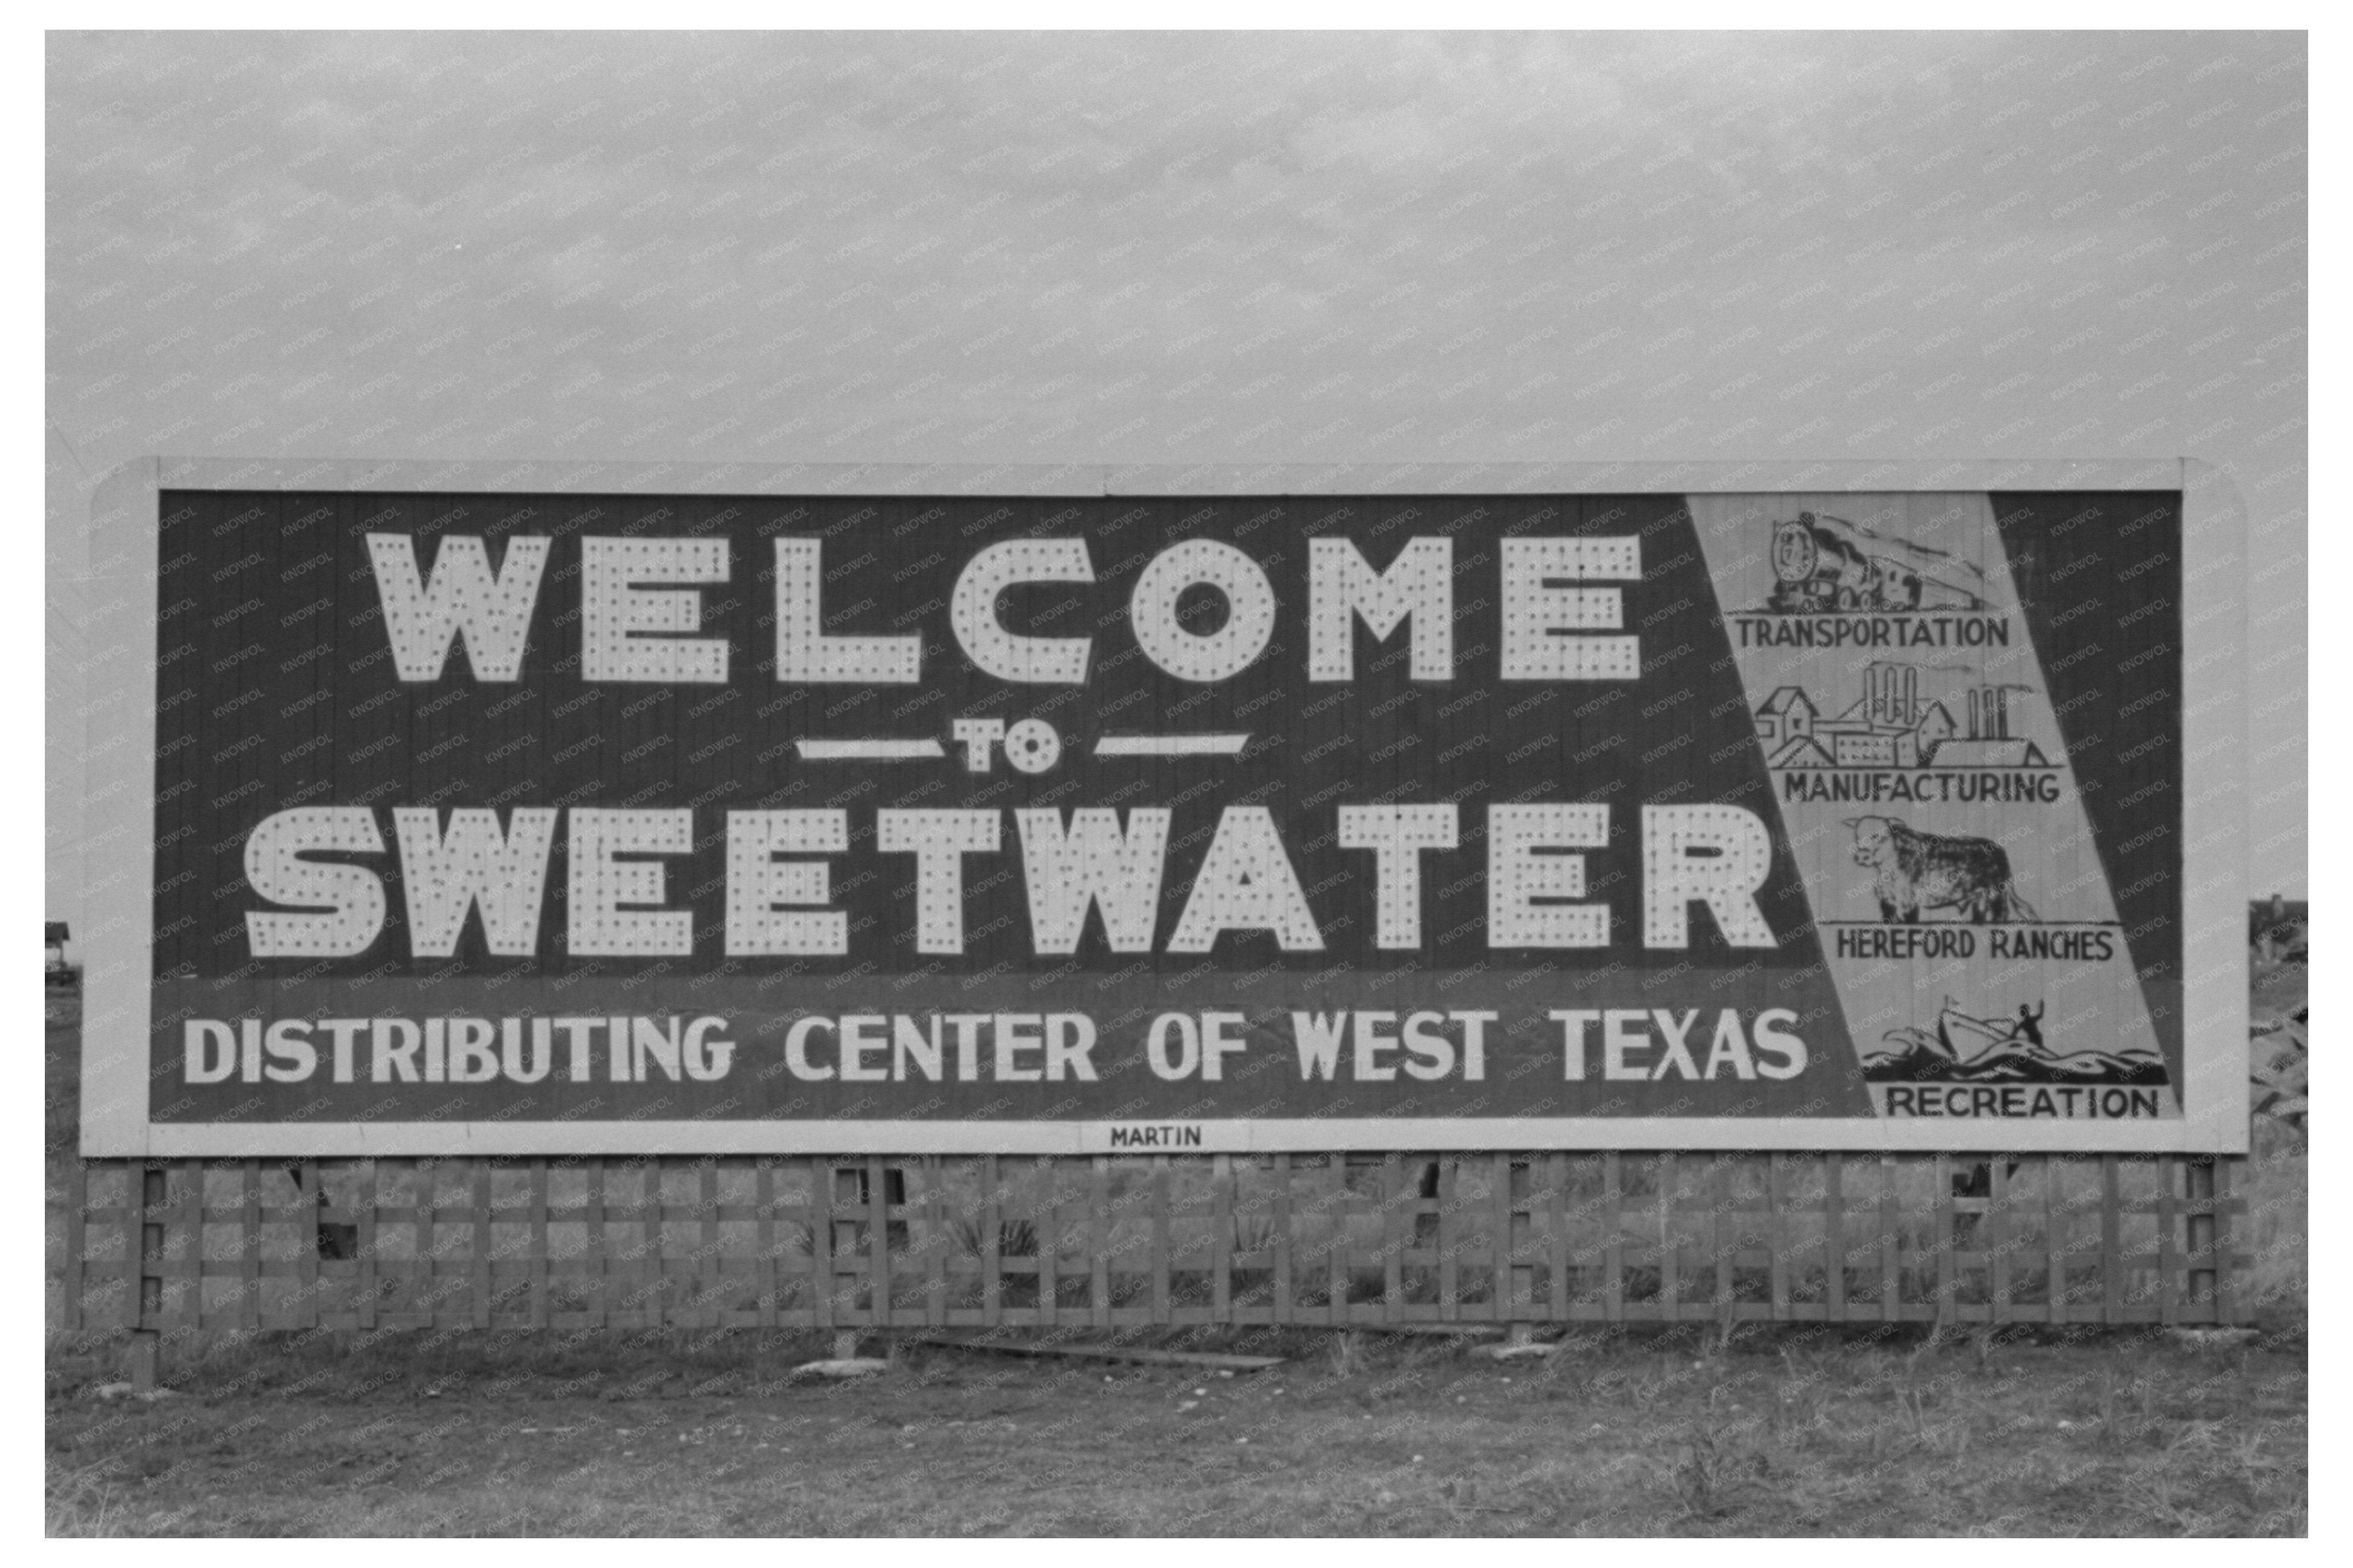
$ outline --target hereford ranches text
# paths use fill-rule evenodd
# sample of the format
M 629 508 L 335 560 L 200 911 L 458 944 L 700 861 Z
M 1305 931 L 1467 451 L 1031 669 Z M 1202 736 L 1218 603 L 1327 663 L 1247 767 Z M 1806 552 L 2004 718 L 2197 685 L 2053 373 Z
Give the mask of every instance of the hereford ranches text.
M 1172 812 L 1162 807 L 988 810 L 849 809 L 732 810 L 529 806 L 389 808 L 326 804 L 280 810 L 251 831 L 242 860 L 256 907 L 244 917 L 253 959 L 349 959 L 377 941 L 389 913 L 384 881 L 364 858 L 397 852 L 411 956 L 447 959 L 474 913 L 491 955 L 533 955 L 559 836 L 565 862 L 565 949 L 576 956 L 657 958 L 694 952 L 691 913 L 669 906 L 664 860 L 724 842 L 725 955 L 746 959 L 853 954 L 849 912 L 828 906 L 834 859 L 859 843 L 902 861 L 913 887 L 915 952 L 964 953 L 966 862 L 1016 852 L 1037 956 L 1072 954 L 1092 907 L 1113 953 L 1209 954 L 1225 931 L 1267 931 L 1283 953 L 1322 952 L 1324 938 L 1271 812 L 1258 804 L 1223 807 L 1172 929 L 1157 931 Z M 1613 908 L 1588 892 L 1584 855 L 1630 830 L 1640 841 L 1640 939 L 1650 949 L 1686 948 L 1696 905 L 1734 948 L 1778 945 L 1757 901 L 1773 853 L 1766 823 L 1733 804 L 1643 804 L 1638 824 L 1613 822 L 1607 804 L 1572 800 L 1493 802 L 1470 823 L 1455 801 L 1336 802 L 1330 842 L 1366 855 L 1377 948 L 1404 956 L 1423 949 L 1424 863 L 1468 856 L 1485 882 L 1485 945 L 1495 950 L 1608 948 Z M 428 573 L 406 534 L 366 535 L 387 653 L 405 684 L 439 681 L 460 642 L 475 682 L 517 682 L 543 579 L 577 577 L 577 676 L 582 682 L 723 685 L 739 662 L 727 640 L 702 635 L 701 594 L 735 572 L 727 538 L 581 537 L 576 560 L 550 572 L 554 539 L 515 535 L 494 569 L 481 535 L 447 535 Z M 725 1077 L 736 1051 L 723 1017 L 185 1019 L 186 1081 L 573 1082 Z M 807 1081 L 1093 1081 L 1098 1025 L 1085 1012 L 804 1014 L 791 1022 L 776 1070 Z M 1641 577 L 1640 537 L 1525 537 L 1499 541 L 1500 639 L 1489 673 L 1506 683 L 1634 682 L 1643 661 L 1616 586 Z M 1347 538 L 1310 539 L 1305 679 L 1352 681 L 1357 621 L 1382 641 L 1406 630 L 1413 681 L 1456 679 L 1453 540 L 1417 535 L 1377 571 Z M 1548 1009 L 1565 1079 L 1794 1078 L 1808 1062 L 1789 1009 Z M 1265 570 L 1234 546 L 1194 538 L 1159 551 L 1136 579 L 1126 613 L 1140 654 L 1177 680 L 1206 685 L 1231 679 L 1267 652 L 1278 609 Z M 1052 584 L 1082 593 L 1096 576 L 1083 538 L 1022 538 L 988 545 L 965 564 L 945 609 L 957 647 L 977 670 L 1012 684 L 1084 683 L 1094 639 L 1019 635 L 999 620 L 999 597 L 1017 585 Z M 1483 1078 L 1490 1010 L 1292 1012 L 1300 1075 L 1307 1079 Z M 806 685 L 909 686 L 923 680 L 922 635 L 847 636 L 824 631 L 822 540 L 774 537 L 776 681 Z M 1215 1081 L 1246 1041 L 1241 1012 L 1163 1012 L 1139 1033 L 1155 1075 Z M 1040 771 L 1059 760 L 1063 740 L 1042 722 L 962 718 L 950 726 L 962 767 Z M 1227 601 L 1224 625 L 1203 634 L 1179 620 L 1178 599 L 1205 584 Z

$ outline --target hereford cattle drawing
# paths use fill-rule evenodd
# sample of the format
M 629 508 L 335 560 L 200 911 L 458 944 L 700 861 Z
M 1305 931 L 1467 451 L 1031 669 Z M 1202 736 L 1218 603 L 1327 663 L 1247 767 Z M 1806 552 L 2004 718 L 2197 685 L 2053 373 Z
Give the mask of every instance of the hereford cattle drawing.
M 1855 834 L 1854 862 L 1875 872 L 1873 885 L 1883 921 L 1917 923 L 1925 911 L 1953 909 L 1961 920 L 1976 924 L 2038 918 L 2033 911 L 2016 892 L 2005 851 L 1998 843 L 1984 838 L 1942 835 L 1915 830 L 1899 818 L 1866 817 L 1845 820 Z

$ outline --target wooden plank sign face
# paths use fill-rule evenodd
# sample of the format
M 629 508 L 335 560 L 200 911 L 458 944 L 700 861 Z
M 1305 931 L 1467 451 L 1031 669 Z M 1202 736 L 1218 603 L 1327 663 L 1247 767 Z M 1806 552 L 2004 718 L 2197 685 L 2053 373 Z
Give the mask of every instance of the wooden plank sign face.
M 127 776 L 109 805 L 137 846 L 93 979 L 91 1153 L 1232 1153 L 1298 1149 L 2198 1149 L 2243 1137 L 2243 1043 L 2212 1031 L 2193 867 L 2216 853 L 2193 777 L 2227 726 L 2236 588 L 2170 489 L 1555 488 L 1117 495 L 649 492 L 502 477 L 440 487 L 158 471 L 122 505 L 149 508 L 117 606 Z

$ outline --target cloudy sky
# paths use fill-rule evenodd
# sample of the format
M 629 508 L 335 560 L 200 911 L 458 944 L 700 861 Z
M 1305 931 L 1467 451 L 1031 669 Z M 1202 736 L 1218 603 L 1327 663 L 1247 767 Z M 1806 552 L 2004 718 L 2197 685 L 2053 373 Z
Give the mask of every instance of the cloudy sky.
M 50 35 L 47 63 L 48 911 L 79 909 L 79 588 L 90 482 L 140 454 L 920 462 L 2203 456 L 2232 475 L 2253 529 L 2254 885 L 2305 891 L 2306 54 L 2301 36 L 629 36 Z

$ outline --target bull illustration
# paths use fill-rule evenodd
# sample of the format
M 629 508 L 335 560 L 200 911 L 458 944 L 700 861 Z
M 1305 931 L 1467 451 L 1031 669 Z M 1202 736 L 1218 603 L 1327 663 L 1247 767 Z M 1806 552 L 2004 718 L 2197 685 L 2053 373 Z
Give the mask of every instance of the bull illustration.
M 1873 888 L 1883 921 L 1918 923 L 1924 910 L 1954 909 L 1962 920 L 1976 924 L 2039 918 L 2015 890 L 2005 850 L 1993 841 L 1976 837 L 1942 835 L 1915 830 L 1898 818 L 1863 817 L 1845 820 L 1855 834 L 1853 860 L 1874 873 Z

